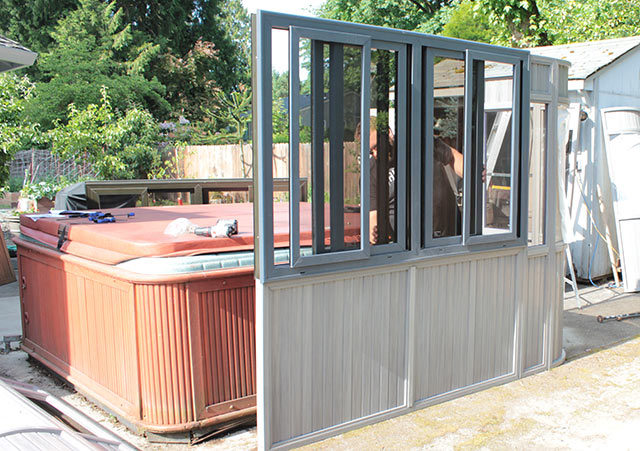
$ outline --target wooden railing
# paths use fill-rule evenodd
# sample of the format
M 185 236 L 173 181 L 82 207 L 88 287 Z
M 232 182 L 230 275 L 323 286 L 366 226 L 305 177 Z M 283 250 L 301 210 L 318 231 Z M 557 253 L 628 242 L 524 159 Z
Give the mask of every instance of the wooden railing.
M 253 178 L 240 178 L 236 179 L 190 179 L 168 180 L 128 180 L 106 181 L 85 181 L 86 198 L 100 208 L 100 197 L 108 195 L 136 195 L 140 197 L 141 206 L 149 206 L 149 195 L 155 193 L 190 193 L 191 204 L 204 204 L 209 203 L 209 194 L 213 192 L 248 192 L 249 202 L 253 202 Z M 274 181 L 274 191 L 285 192 L 289 190 L 289 179 L 277 178 Z M 300 178 L 300 185 L 301 200 L 306 203 L 308 191 L 306 178 Z

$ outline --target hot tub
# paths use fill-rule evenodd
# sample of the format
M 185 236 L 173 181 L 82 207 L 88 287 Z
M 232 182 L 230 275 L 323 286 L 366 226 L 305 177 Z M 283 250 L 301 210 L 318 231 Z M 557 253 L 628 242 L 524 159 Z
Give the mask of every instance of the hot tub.
M 255 414 L 256 391 L 255 319 L 253 260 L 252 204 L 231 204 L 110 210 L 114 215 L 135 211 L 135 217 L 108 224 L 94 224 L 83 218 L 68 219 L 42 218 L 36 221 L 26 217 L 21 218 L 21 236 L 17 239 L 23 331 L 23 350 L 70 382 L 81 392 L 118 416 L 124 423 L 140 432 L 159 434 L 183 434 L 217 427 Z M 162 234 L 168 222 L 183 216 L 201 226 L 214 224 L 220 218 L 238 219 L 239 234 L 230 238 L 211 238 L 188 235 L 175 238 Z M 275 220 L 279 246 L 288 247 L 288 225 Z M 288 204 L 281 204 L 275 218 L 288 218 Z M 286 260 L 288 250 L 282 249 L 277 256 Z

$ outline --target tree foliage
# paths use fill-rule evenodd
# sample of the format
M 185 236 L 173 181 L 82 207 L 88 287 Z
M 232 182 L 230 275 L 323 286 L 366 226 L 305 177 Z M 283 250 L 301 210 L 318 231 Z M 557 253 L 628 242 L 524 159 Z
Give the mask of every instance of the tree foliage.
M 213 43 L 206 41 L 197 41 L 192 50 L 181 58 L 169 53 L 162 55 L 160 65 L 163 69 L 162 81 L 167 90 L 165 98 L 172 106 L 172 116 L 176 118 L 180 116 L 186 117 L 192 120 L 202 118 L 206 109 L 216 108 L 218 104 L 216 96 L 222 89 L 215 79 L 209 75 L 209 66 L 219 60 L 218 55 L 219 53 Z
M 36 145 L 40 135 L 36 126 L 23 122 L 23 116 L 25 105 L 32 96 L 34 86 L 26 76 L 20 77 L 14 73 L 0 74 L 0 187 L 7 182 L 9 174 L 9 163 L 16 151 Z
M 206 109 L 205 113 L 219 123 L 224 124 L 229 124 L 225 129 L 221 130 L 217 136 L 217 140 L 221 143 L 239 144 L 242 146 L 247 130 L 247 126 L 251 121 L 251 106 L 252 94 L 250 89 L 243 85 L 238 88 L 227 95 L 219 91 L 216 95 L 220 108 L 213 110 Z
M 548 1 L 543 11 L 548 32 L 552 35 L 554 44 L 562 44 L 576 42 L 626 37 L 640 35 L 640 3 L 634 0 L 584 0 L 580 1 L 570 0 L 556 1 L 558 0 Z
M 474 41 L 490 43 L 493 36 L 490 24 L 482 14 L 474 11 L 472 0 L 466 0 L 456 5 L 450 15 L 447 22 L 444 26 L 441 34 L 445 36 Z
M 521 47 L 529 47 L 552 44 L 552 40 L 546 29 L 546 21 L 539 8 L 537 0 L 477 0 L 476 9 L 484 13 L 488 19 L 495 36 L 493 42 L 508 46 Z
M 163 98 L 164 88 L 156 79 L 148 80 L 143 76 L 150 60 L 158 52 L 158 47 L 149 43 L 138 46 L 131 45 L 131 33 L 129 25 L 123 25 L 121 12 L 115 9 L 114 3 L 106 4 L 98 0 L 80 0 L 82 6 L 60 21 L 52 35 L 55 43 L 51 50 L 41 56 L 39 63 L 43 79 L 36 84 L 35 96 L 29 103 L 27 111 L 32 121 L 40 124 L 46 129 L 53 127 L 56 121 L 64 121 L 67 106 L 72 103 L 79 109 L 98 102 L 100 86 L 108 87 L 115 108 L 125 110 L 129 105 L 136 104 L 160 114 L 166 114 L 169 108 L 167 101 Z
M 73 103 L 69 107 L 67 123 L 58 127 L 50 132 L 52 146 L 52 150 L 63 159 L 72 159 L 91 163 L 98 177 L 104 179 L 122 179 L 145 178 L 163 162 L 158 148 L 160 134 L 158 124 L 147 110 L 132 107 L 123 112 L 113 109 L 107 87 L 102 87 L 100 103 L 89 105 L 82 109 L 77 108 Z
M 69 12 L 77 8 L 78 0 L 0 0 L 0 34 L 6 35 L 37 52 L 46 51 L 53 42 L 51 35 L 57 23 Z
M 249 17 L 240 0 L 111 0 L 32 0 L 27 2 L 15 0 L 0 0 L 0 32 L 17 40 L 40 53 L 40 58 L 28 71 L 38 86 L 36 98 L 29 112 L 48 129 L 55 120 L 64 120 L 67 105 L 73 100 L 78 107 L 99 101 L 99 86 L 108 86 L 114 107 L 121 108 L 132 102 L 142 105 L 160 119 L 177 118 L 183 114 L 195 122 L 205 116 L 200 106 L 210 108 L 214 105 L 215 91 L 222 90 L 228 92 L 249 81 Z
M 450 3 L 450 0 L 327 0 L 316 12 L 320 17 L 408 30 L 415 30 L 430 20 L 439 9 Z
M 130 24 L 135 37 L 158 45 L 162 53 L 178 59 L 186 58 L 191 53 L 198 51 L 197 47 L 203 42 L 210 43 L 215 50 L 217 56 L 203 67 L 202 74 L 206 74 L 212 80 L 222 89 L 229 90 L 246 81 L 248 68 L 249 16 L 239 0 L 115 0 L 116 4 L 122 11 L 124 23 Z M 161 75 L 165 67 L 160 60 L 160 64 L 154 65 L 153 72 L 162 82 L 167 80 Z

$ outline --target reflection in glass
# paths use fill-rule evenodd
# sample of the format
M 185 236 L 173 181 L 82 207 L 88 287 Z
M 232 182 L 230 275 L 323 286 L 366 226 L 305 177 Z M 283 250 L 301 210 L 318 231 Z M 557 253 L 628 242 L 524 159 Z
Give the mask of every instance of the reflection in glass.
M 361 107 L 362 48 L 301 38 L 299 43 L 300 85 L 298 90 L 300 110 L 299 118 L 300 132 L 300 177 L 309 179 L 309 203 L 300 203 L 300 242 L 302 247 L 311 247 L 314 254 L 357 249 L 361 248 L 360 205 L 360 189 L 361 181 L 359 153 L 354 137 L 356 128 L 360 121 Z
M 273 174 L 274 178 L 289 178 L 288 166 L 289 156 L 289 119 L 288 108 L 289 86 L 289 75 L 287 70 L 280 72 L 281 68 L 274 57 L 272 61 L 272 128 Z M 274 233 L 276 237 L 275 247 L 285 246 L 289 243 L 286 238 L 290 234 L 288 207 L 288 193 L 274 190 L 273 221 Z M 289 36 L 288 30 L 272 29 L 272 55 L 279 51 L 277 45 L 288 42 Z M 276 264 L 287 263 L 282 261 L 276 261 Z
M 397 114 L 395 104 L 395 91 L 397 84 L 397 52 L 373 49 L 371 55 L 371 99 L 369 148 L 370 176 L 370 244 L 385 244 L 397 242 L 397 176 L 397 144 L 395 138 L 395 134 L 397 130 Z M 385 183 L 378 182 L 385 179 Z
M 463 186 L 464 122 L 464 94 L 465 64 L 463 60 L 444 58 L 437 58 L 434 62 L 434 75 L 433 134 L 434 138 L 433 157 L 433 238 L 456 236 L 461 235 L 462 224 Z
M 512 182 L 512 122 L 513 100 L 513 80 L 514 66 L 509 64 L 486 61 L 484 67 L 485 83 L 483 157 L 483 162 L 485 171 L 483 199 L 484 207 L 483 234 L 487 234 L 511 229 L 511 194 L 513 189 Z

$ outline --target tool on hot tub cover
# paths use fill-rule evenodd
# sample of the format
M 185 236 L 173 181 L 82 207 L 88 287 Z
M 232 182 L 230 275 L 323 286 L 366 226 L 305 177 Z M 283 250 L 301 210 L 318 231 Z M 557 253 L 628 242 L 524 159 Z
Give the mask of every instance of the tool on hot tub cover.
M 119 214 L 105 213 L 100 211 L 92 212 L 68 211 L 64 211 L 59 214 L 65 217 L 60 219 L 87 218 L 91 221 L 95 223 L 107 223 L 116 222 L 116 217 L 122 217 L 127 218 L 136 216 L 134 212 Z
M 131 212 L 124 214 L 118 214 L 114 215 L 110 213 L 96 212 L 83 212 L 69 211 L 60 213 L 66 217 L 61 219 L 86 218 L 95 223 L 111 223 L 116 222 L 116 217 L 122 216 L 128 219 L 130 217 L 134 217 L 135 213 Z M 59 227 L 58 232 L 58 236 L 57 249 L 60 250 L 62 246 L 67 239 L 68 235 L 68 230 L 69 224 L 64 224 Z

